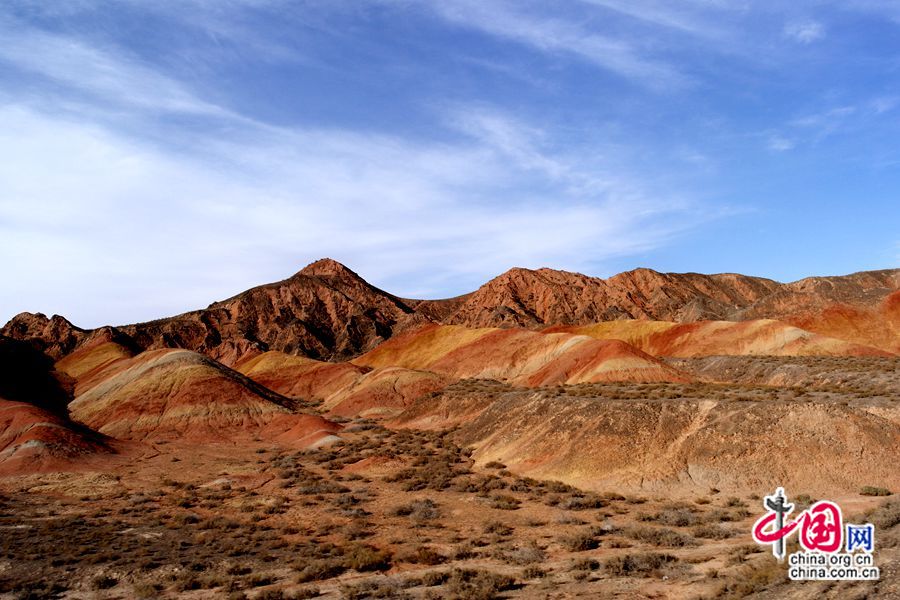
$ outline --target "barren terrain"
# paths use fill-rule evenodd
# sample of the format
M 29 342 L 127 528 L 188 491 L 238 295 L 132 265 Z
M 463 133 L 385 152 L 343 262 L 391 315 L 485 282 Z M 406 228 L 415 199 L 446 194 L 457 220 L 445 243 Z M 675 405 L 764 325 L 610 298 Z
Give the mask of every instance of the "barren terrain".
M 782 283 L 736 275 L 661 274 L 643 268 L 604 280 L 559 271 L 514 269 L 464 297 L 439 301 L 405 300 L 376 289 L 337 262 L 316 262 L 288 280 L 256 288 L 198 311 L 149 323 L 84 330 L 57 316 L 21 314 L 3 328 L 0 349 L 0 598 L 597 598 L 856 598 L 900 596 L 900 372 L 896 270 Z M 879 582 L 793 583 L 767 549 L 752 543 L 750 527 L 763 512 L 762 498 L 781 485 L 801 509 L 822 498 L 840 503 L 847 520 L 875 523 Z

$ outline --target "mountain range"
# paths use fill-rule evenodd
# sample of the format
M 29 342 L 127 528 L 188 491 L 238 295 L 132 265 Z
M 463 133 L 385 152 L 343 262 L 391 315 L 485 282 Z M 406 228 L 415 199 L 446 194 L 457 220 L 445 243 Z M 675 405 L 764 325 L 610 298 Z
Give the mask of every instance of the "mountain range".
M 365 353 L 396 334 L 430 323 L 468 327 L 521 327 L 538 330 L 550 326 L 583 326 L 602 322 L 631 320 L 676 322 L 775 320 L 810 332 L 891 353 L 900 351 L 900 269 L 862 272 L 844 276 L 812 277 L 789 283 L 735 274 L 660 273 L 649 269 L 636 269 L 604 279 L 559 270 L 514 268 L 489 281 L 472 293 L 445 300 L 417 300 L 400 298 L 371 285 L 353 271 L 329 258 L 312 263 L 288 279 L 256 287 L 198 310 L 149 322 L 84 330 L 62 317 L 28 313 L 17 315 L 0 330 L 7 338 L 35 340 L 48 355 L 60 359 L 91 340 L 106 339 L 136 352 L 162 348 L 180 348 L 202 353 L 228 366 L 268 350 L 328 361 L 348 360 Z

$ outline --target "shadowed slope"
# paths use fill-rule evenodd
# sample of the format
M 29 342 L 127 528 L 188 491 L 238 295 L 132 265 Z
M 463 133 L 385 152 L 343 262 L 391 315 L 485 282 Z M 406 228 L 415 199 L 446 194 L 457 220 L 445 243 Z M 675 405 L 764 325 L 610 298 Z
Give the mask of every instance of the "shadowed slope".
M 876 348 L 864 346 L 817 334 L 773 320 L 757 320 L 740 322 L 720 321 L 705 321 L 683 324 L 661 321 L 645 321 L 627 320 L 600 323 L 582 326 L 554 326 L 542 331 L 549 333 L 562 332 L 593 337 L 599 339 L 616 339 L 624 341 L 654 356 L 679 357 L 684 358 L 721 355 L 820 356 L 889 356 L 890 354 Z
M 0 398 L 0 474 L 22 473 L 27 472 L 65 470 L 74 466 L 76 459 L 100 453 L 113 452 L 102 437 L 72 422 L 64 416 L 25 402 L 15 402 Z
M 51 359 L 27 343 L 0 336 L 0 474 L 66 469 L 72 467 L 75 459 L 99 453 L 112 452 L 103 437 L 69 420 L 65 409 L 70 399 L 69 383 L 64 377 L 54 371 Z
M 533 386 L 602 381 L 687 381 L 687 376 L 623 342 L 596 340 L 588 337 L 565 334 L 542 334 L 520 329 L 470 329 L 452 326 L 427 326 L 415 331 L 396 337 L 357 359 L 353 363 L 371 367 L 401 366 L 405 368 L 431 371 L 457 378 L 481 378 L 505 381 L 518 385 Z

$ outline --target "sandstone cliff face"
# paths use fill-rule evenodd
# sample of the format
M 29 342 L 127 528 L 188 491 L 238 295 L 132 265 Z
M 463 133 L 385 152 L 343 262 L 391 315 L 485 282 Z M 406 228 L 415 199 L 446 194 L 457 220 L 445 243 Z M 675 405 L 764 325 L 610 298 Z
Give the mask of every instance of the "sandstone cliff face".
M 177 347 L 198 351 L 231 366 L 241 357 L 270 350 L 322 359 L 343 359 L 367 350 L 391 335 L 396 323 L 414 311 L 400 300 L 370 285 L 343 265 L 326 259 L 311 264 L 287 280 L 254 288 L 227 300 L 214 303 L 209 308 L 167 319 L 120 328 L 142 348 Z
M 666 274 L 647 269 L 636 269 L 605 279 L 549 269 L 512 269 L 487 283 L 465 299 L 459 308 L 444 320 L 449 323 L 480 327 L 503 326 L 578 325 L 623 319 L 641 319 L 686 322 L 713 320 L 777 319 L 840 303 L 856 306 L 873 306 L 900 287 L 900 270 L 874 271 L 839 277 L 815 277 L 784 285 L 772 280 L 735 274 L 702 275 L 694 273 Z
M 29 313 L 25 312 L 15 316 L 0 330 L 0 334 L 16 340 L 31 340 L 50 357 L 58 359 L 69 353 L 87 338 L 86 331 L 76 327 L 63 317 L 55 314 L 50 318 L 41 313 Z
M 164 319 L 114 328 L 103 328 L 121 345 L 137 351 L 162 348 L 182 348 L 202 353 L 228 365 L 233 365 L 240 359 L 270 350 L 322 359 L 338 360 L 360 354 L 391 336 L 396 326 L 416 318 L 414 311 L 401 300 L 370 285 L 357 275 L 339 263 L 326 259 L 313 263 L 285 281 L 257 287 L 203 309 Z M 37 339 L 48 354 L 57 359 L 67 355 L 90 337 L 89 333 L 76 327 L 61 317 L 48 318 L 40 314 L 23 313 L 11 320 L 1 332 L 15 339 Z

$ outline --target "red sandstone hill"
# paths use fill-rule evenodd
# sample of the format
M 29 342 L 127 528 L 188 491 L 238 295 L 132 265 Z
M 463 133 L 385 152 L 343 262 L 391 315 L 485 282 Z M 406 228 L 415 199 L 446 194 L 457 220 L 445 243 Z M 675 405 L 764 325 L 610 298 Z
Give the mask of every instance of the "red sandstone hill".
M 322 407 L 328 414 L 346 417 L 393 417 L 421 396 L 443 388 L 452 383 L 454 379 L 431 372 L 392 366 L 372 369 L 345 362 L 331 363 L 274 352 L 268 352 L 237 364 L 236 369 L 261 384 L 287 397 L 321 402 Z
M 132 353 L 155 348 L 182 348 L 200 352 L 230 366 L 267 350 L 325 360 L 344 360 L 363 354 L 400 331 L 429 322 L 474 327 L 521 327 L 573 326 L 625 319 L 658 320 L 685 323 L 707 320 L 736 321 L 773 318 L 819 334 L 896 353 L 899 349 L 896 332 L 900 330 L 900 313 L 889 297 L 900 289 L 900 269 L 865 272 L 837 277 L 814 277 L 786 284 L 767 279 L 734 274 L 661 273 L 648 269 L 637 269 L 605 279 L 550 269 L 513 269 L 495 278 L 472 293 L 448 300 L 404 300 L 372 286 L 352 271 L 332 260 L 323 258 L 283 281 L 257 287 L 203 309 L 155 321 L 93 331 L 79 329 L 61 317 L 24 313 L 13 318 L 0 332 L 16 339 L 34 339 L 54 358 L 62 358 L 100 335 Z
M 185 350 L 162 349 L 144 352 L 132 358 L 118 361 L 106 370 L 105 378 L 77 396 L 68 407 L 75 420 L 112 437 L 130 440 L 165 439 L 190 439 L 194 441 L 224 441 L 264 433 L 265 437 L 279 437 L 289 430 L 294 430 L 296 444 L 301 446 L 316 441 L 321 434 L 329 435 L 339 430 L 339 426 L 318 417 L 295 412 L 298 403 L 262 386 L 243 375 L 205 356 Z
M 521 329 L 473 328 L 429 325 L 396 337 L 353 361 L 357 365 L 376 368 L 397 367 L 427 371 L 458 379 L 467 378 L 493 379 L 527 387 L 609 381 L 683 382 L 691 378 L 626 343 L 616 340 L 602 340 L 567 333 L 545 334 Z
M 390 337 L 399 322 L 415 318 L 414 310 L 400 299 L 371 286 L 356 274 L 335 261 L 324 259 L 311 264 L 286 280 L 253 288 L 226 300 L 213 303 L 206 308 L 159 320 L 107 329 L 110 340 L 137 351 L 161 348 L 182 348 L 202 353 L 228 365 L 236 363 L 240 358 L 270 350 L 324 359 L 340 359 L 358 355 Z M 14 317 L 0 332 L 16 339 L 38 339 L 53 358 L 62 358 L 90 338 L 90 332 L 75 327 L 63 317 L 24 313 Z
M 837 303 L 861 307 L 873 307 L 900 287 L 900 269 L 858 273 L 840 277 L 815 277 L 784 285 L 772 280 L 735 274 L 700 275 L 695 273 L 667 274 L 647 269 L 637 269 L 605 279 L 549 269 L 512 269 L 485 284 L 465 300 L 445 322 L 470 326 L 504 326 L 579 325 L 623 319 L 639 319 L 687 322 L 710 320 L 780 319 L 785 316 L 820 310 Z
M 664 321 L 622 320 L 579 326 L 552 326 L 542 330 L 543 333 L 563 332 L 603 339 L 616 339 L 626 342 L 655 357 L 748 356 L 893 356 L 890 352 L 870 346 L 862 345 L 818 334 L 774 320 L 761 319 L 737 322 L 723 321 L 701 321 L 689 323 L 676 323 Z

